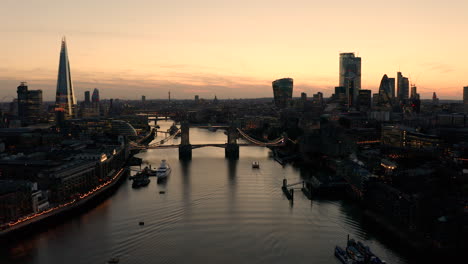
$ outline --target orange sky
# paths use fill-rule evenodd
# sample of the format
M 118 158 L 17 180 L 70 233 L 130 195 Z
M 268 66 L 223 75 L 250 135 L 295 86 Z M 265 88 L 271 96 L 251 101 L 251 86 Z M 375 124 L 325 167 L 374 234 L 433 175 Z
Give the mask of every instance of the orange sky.
M 335 0 L 324 1 L 308 0 L 275 1 L 271 0 L 229 1 L 225 0 L 169 1 L 141 0 L 95 0 L 65 1 L 3 0 L 0 12 L 0 97 L 7 101 L 16 96 L 16 88 L 20 81 L 27 81 L 31 89 L 43 89 L 45 100 L 54 100 L 61 37 L 66 34 L 73 81 L 78 100 L 82 100 L 84 91 L 99 87 L 103 98 L 120 98 L 137 99 L 144 95 L 149 99 L 166 97 L 170 89 L 174 98 L 192 98 L 196 93 L 205 98 L 212 98 L 215 94 L 220 98 L 271 97 L 271 81 L 284 77 L 294 77 L 294 97 L 304 91 L 311 95 L 319 91 L 329 96 L 338 84 L 338 58 L 340 52 L 357 52 L 362 59 L 362 87 L 376 92 L 383 73 L 395 78 L 398 69 L 416 85 L 423 98 L 431 98 L 434 90 L 441 99 L 461 99 L 463 86 L 468 86 L 468 53 L 466 49 L 468 41 L 468 1 L 456 0 L 449 1 L 421 0 L 404 1 L 358 0 L 353 1 Z

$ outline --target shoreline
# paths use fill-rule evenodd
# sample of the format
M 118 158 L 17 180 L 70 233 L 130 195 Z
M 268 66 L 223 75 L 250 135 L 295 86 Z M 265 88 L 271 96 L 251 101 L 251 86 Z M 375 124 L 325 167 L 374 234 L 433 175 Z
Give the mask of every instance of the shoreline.
M 112 179 L 91 191 L 86 194 L 82 194 L 79 200 L 75 199 L 66 203 L 57 206 L 40 213 L 33 217 L 13 224 L 9 224 L 11 227 L 0 231 L 0 242 L 14 236 L 21 235 L 30 232 L 34 232 L 39 231 L 34 228 L 43 225 L 45 226 L 50 223 L 63 220 L 77 212 L 89 209 L 94 205 L 99 203 L 109 197 L 119 186 L 123 182 L 127 175 L 128 171 L 127 167 L 123 167 L 114 175 Z

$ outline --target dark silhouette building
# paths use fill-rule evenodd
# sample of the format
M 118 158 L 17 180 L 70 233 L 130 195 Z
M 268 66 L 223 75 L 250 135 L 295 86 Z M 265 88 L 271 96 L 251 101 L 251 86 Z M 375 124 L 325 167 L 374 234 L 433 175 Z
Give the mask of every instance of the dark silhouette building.
M 349 106 L 353 106 L 354 102 L 356 102 L 359 92 L 361 88 L 361 57 L 356 57 L 354 53 L 340 53 L 339 67 L 339 86 L 345 87 L 346 91 L 347 103 Z
M 390 78 L 385 74 L 382 79 L 379 88 L 379 104 L 389 104 L 393 100 L 394 82 L 395 78 Z M 393 84 L 391 83 L 391 79 L 393 79 Z
M 293 88 L 293 79 L 291 78 L 282 78 L 284 79 L 279 79 L 272 82 L 273 91 L 274 95 L 274 101 L 275 105 L 279 108 L 283 108 L 287 107 L 292 98 Z
M 21 82 L 20 86 L 17 87 L 17 92 L 18 116 L 23 124 L 33 124 L 38 122 L 41 116 L 42 108 L 42 90 L 28 90 L 28 87 L 25 82 Z
M 98 103 L 100 100 L 99 91 L 96 87 L 93 91 L 92 96 L 92 103 Z
M 370 110 L 371 106 L 372 96 L 372 91 L 370 90 L 359 90 L 358 101 L 357 105 L 360 111 L 365 111 Z
M 90 98 L 90 93 L 89 91 L 85 91 L 84 95 L 85 99 L 85 104 L 89 105 L 91 103 Z
M 401 101 L 405 100 L 409 98 L 409 88 L 410 88 L 409 84 L 409 80 L 408 78 L 403 76 L 401 72 L 398 72 L 397 75 L 397 92 L 398 100 Z
M 468 105 L 468 86 L 465 86 L 463 89 L 463 103 L 466 105 Z

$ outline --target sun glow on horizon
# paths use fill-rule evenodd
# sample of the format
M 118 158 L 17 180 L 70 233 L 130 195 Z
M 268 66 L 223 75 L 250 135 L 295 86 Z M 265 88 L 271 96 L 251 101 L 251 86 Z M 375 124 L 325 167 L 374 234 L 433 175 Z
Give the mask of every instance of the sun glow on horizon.
M 103 0 L 98 3 L 89 0 L 53 6 L 32 1 L 29 5 L 8 1 L 5 8 L 10 11 L 0 18 L 0 29 L 2 33 L 0 79 L 1 96 L 14 96 L 19 81 L 27 81 L 33 89 L 43 89 L 46 101 L 52 99 L 55 91 L 61 35 L 66 35 L 72 76 L 78 100 L 82 100 L 84 90 L 100 87 L 104 98 L 116 97 L 134 99 L 144 94 L 149 98 L 165 98 L 169 89 L 176 98 L 192 98 L 195 93 L 207 98 L 216 95 L 222 98 L 272 97 L 271 81 L 284 77 L 294 78 L 294 97 L 303 91 L 311 95 L 321 90 L 327 97 L 338 84 L 338 58 L 340 52 L 356 52 L 362 59 L 362 88 L 377 91 L 382 76 L 396 77 L 396 72 L 400 70 L 417 86 L 422 98 L 430 98 L 435 90 L 441 99 L 461 99 L 463 86 L 468 85 L 466 60 L 467 54 L 464 44 L 468 42 L 468 36 L 461 34 L 468 26 L 464 13 L 468 8 L 467 1 L 453 1 L 449 5 L 433 0 L 407 2 L 400 0 L 393 1 L 391 6 L 382 1 L 358 0 L 351 9 L 344 0 L 334 0 L 329 3 L 299 0 L 289 2 L 260 0 L 245 2 L 216 1 L 212 0 L 171 2 L 139 0 L 131 4 L 126 1 Z M 29 19 L 19 21 L 15 17 L 19 11 Z

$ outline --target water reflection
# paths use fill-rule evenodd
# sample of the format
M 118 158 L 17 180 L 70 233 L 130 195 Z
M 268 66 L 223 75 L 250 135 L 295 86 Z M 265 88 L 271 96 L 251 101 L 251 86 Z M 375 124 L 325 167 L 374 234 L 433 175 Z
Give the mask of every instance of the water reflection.
M 387 243 L 361 220 L 361 209 L 350 203 L 326 200 L 308 200 L 300 190 L 296 190 L 294 203 L 287 201 L 280 188 L 284 177 L 290 183 L 299 182 L 308 172 L 299 170 L 289 165 L 283 167 L 269 157 L 269 149 L 260 147 L 241 147 L 239 160 L 225 160 L 223 148 L 202 148 L 194 150 L 192 161 L 178 161 L 178 149 L 149 150 L 138 155 L 148 164 L 157 167 L 162 159 L 166 159 L 172 166 L 172 173 L 164 184 L 157 184 L 154 180 L 146 187 L 137 190 L 131 189 L 131 181 L 126 181 L 117 192 L 107 202 L 76 218 L 18 243 L 8 244 L 0 250 L 0 263 L 105 263 L 111 256 L 120 256 L 122 263 L 142 264 L 157 263 L 283 263 L 338 263 L 333 254 L 334 245 L 345 243 L 347 234 L 365 241 L 389 263 L 406 263 L 405 259 L 390 249 L 391 243 Z M 225 143 L 226 137 L 222 131 L 212 132 L 202 129 L 190 128 L 190 139 L 193 144 L 206 142 Z M 163 132 L 173 123 L 158 121 Z M 261 162 L 260 169 L 251 169 L 253 160 Z M 174 139 L 170 144 L 178 144 L 179 139 Z M 139 226 L 138 221 L 145 221 L 145 226 Z M 161 134 L 157 140 L 161 140 L 166 134 Z

